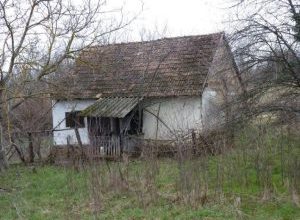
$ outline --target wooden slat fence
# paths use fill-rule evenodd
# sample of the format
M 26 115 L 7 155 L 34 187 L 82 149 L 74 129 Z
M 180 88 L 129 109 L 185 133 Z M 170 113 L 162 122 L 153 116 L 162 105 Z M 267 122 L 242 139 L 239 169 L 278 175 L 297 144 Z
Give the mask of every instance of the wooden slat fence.
M 121 146 L 120 137 L 118 136 L 113 137 L 109 136 L 92 136 L 94 137 L 90 137 L 91 143 L 91 144 L 88 148 L 88 156 L 94 158 L 117 158 L 121 156 Z

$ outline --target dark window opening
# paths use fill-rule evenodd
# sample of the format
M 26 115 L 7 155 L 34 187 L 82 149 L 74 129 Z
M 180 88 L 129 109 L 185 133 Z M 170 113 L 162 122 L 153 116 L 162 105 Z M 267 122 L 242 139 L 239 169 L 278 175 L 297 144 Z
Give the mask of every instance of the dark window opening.
M 118 134 L 116 135 L 120 134 L 120 123 L 119 118 L 111 118 L 111 133 L 114 134 Z
M 105 136 L 110 134 L 111 130 L 111 124 L 110 120 L 111 122 L 110 118 L 106 117 L 101 117 L 100 120 L 100 124 L 98 125 L 99 127 L 99 131 L 100 135 L 104 135 Z
M 84 118 L 84 116 L 80 116 L 80 111 L 75 111 L 71 112 L 66 112 L 65 115 L 66 123 L 66 127 L 75 128 L 75 127 L 77 128 L 81 128 L 85 127 Z
M 88 117 L 88 128 L 90 135 L 99 136 L 108 136 L 114 134 L 120 134 L 120 121 L 118 118 L 100 117 Z
M 143 117 L 143 111 L 141 110 L 137 110 L 134 114 L 130 122 L 130 127 L 128 131 L 128 134 L 133 135 L 140 134 L 142 133 Z

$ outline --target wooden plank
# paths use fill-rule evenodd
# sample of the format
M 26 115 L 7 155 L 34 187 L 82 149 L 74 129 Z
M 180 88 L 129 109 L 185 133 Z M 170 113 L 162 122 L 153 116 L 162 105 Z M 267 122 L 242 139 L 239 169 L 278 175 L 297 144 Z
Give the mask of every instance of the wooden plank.
M 98 136 L 94 136 L 96 137 L 91 137 L 92 143 L 89 149 L 89 153 L 90 157 L 97 158 L 101 157 L 102 158 L 110 158 L 112 159 L 120 157 L 121 153 L 121 145 L 120 140 L 121 140 L 119 136 L 115 137 L 105 136 L 102 137 Z

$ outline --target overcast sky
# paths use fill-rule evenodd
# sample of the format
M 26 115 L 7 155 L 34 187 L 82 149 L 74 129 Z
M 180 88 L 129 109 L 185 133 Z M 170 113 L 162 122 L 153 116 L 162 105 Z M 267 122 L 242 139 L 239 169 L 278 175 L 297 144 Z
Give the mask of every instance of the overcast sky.
M 165 26 L 167 27 L 167 36 L 174 36 L 193 35 L 210 33 L 222 31 L 226 29 L 227 24 L 223 24 L 228 18 L 228 8 L 230 0 L 143 0 L 143 11 L 133 26 L 131 26 L 131 34 L 135 39 L 143 27 L 144 29 L 152 31 L 157 28 L 161 33 Z M 123 1 L 115 0 L 114 4 L 119 5 L 123 2 L 127 11 L 137 12 L 141 6 L 141 0 L 127 0 Z

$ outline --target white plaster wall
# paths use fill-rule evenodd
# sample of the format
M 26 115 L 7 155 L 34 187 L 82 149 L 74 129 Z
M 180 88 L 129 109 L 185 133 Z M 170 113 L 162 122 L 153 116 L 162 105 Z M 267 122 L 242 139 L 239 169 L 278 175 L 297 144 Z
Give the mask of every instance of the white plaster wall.
M 220 108 L 221 104 L 219 98 L 218 100 L 218 95 L 216 91 L 208 87 L 206 88 L 205 88 L 202 94 L 202 117 L 203 129 L 206 130 L 212 129 L 217 127 L 224 122 L 224 115 Z
M 58 102 L 54 101 L 53 102 L 53 108 L 52 112 L 53 124 L 53 128 L 58 129 L 67 129 L 69 130 L 58 131 L 54 131 L 53 135 L 54 137 L 54 141 L 55 145 L 66 145 L 67 143 L 67 137 L 70 136 L 70 143 L 76 145 L 77 141 L 74 129 L 68 129 L 68 127 L 66 127 L 65 117 L 65 113 L 68 112 L 75 111 L 79 111 L 84 109 L 95 102 L 95 100 L 85 100 L 63 101 L 58 101 Z M 87 127 L 87 118 L 85 118 L 85 127 L 83 128 L 79 128 L 78 130 L 83 144 L 89 144 L 89 141 Z
M 193 97 L 181 97 L 169 98 L 153 100 L 153 104 L 147 107 L 144 111 L 143 118 L 143 131 L 145 139 L 153 139 L 166 140 L 173 139 L 177 135 L 181 133 L 185 133 L 192 129 L 201 129 L 201 96 Z M 157 117 L 146 111 L 149 111 L 158 116 L 163 122 L 157 121 Z M 163 125 L 166 124 L 167 126 Z
M 238 92 L 240 90 L 240 86 L 235 67 L 234 61 L 229 47 L 226 46 L 227 42 L 222 39 L 220 40 L 218 48 L 215 53 L 212 63 L 210 67 L 206 82 L 207 86 L 204 90 L 202 94 L 202 102 L 203 118 L 202 116 L 203 128 L 205 130 L 211 130 L 223 127 L 226 119 L 224 110 L 224 106 L 226 100 L 230 102 Z

